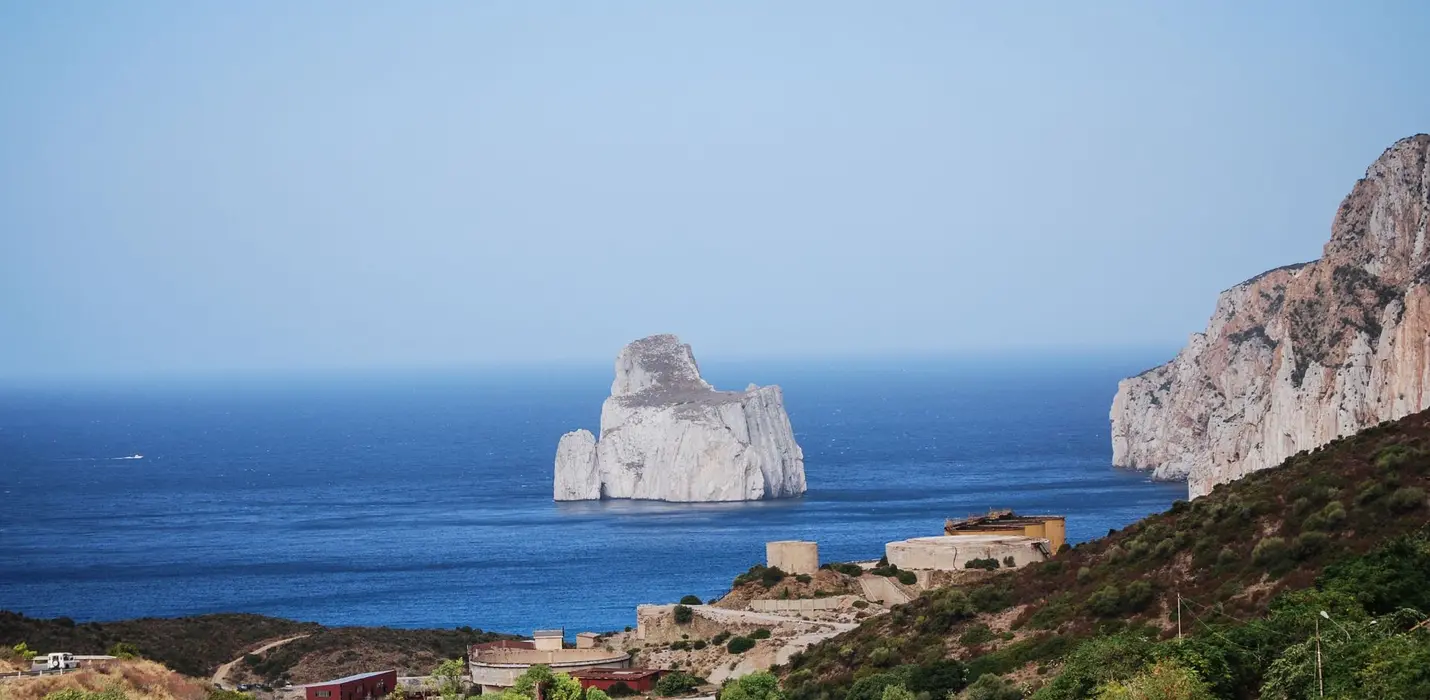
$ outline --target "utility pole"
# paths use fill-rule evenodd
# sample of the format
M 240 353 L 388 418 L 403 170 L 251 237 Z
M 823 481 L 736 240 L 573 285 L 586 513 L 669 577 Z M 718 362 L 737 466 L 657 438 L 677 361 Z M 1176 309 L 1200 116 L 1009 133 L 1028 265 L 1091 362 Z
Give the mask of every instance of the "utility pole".
M 1181 613 L 1182 605 L 1179 589 L 1176 594 L 1177 602 L 1176 618 L 1177 626 L 1177 637 L 1180 641 L 1182 637 Z
M 1316 654 L 1317 676 L 1319 697 L 1324 698 L 1324 688 L 1322 672 L 1322 668 L 1321 649 L 1319 631 L 1319 618 L 1315 619 Z

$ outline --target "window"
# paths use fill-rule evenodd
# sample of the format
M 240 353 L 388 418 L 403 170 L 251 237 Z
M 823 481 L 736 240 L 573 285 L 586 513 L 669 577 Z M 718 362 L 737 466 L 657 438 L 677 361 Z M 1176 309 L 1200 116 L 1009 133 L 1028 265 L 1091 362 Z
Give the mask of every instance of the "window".
M 315 697 L 320 698 L 327 698 L 331 697 L 331 691 L 325 690 L 319 690 L 314 693 Z

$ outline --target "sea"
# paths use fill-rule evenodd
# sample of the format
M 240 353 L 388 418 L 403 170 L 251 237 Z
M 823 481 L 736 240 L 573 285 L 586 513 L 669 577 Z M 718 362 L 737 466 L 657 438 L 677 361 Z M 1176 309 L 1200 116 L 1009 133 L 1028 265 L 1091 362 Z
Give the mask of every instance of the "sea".
M 822 561 L 876 560 L 887 541 L 940 534 L 944 520 L 999 508 L 1066 515 L 1071 542 L 1095 539 L 1185 497 L 1185 484 L 1161 483 L 1110 465 L 1108 409 L 1118 380 L 1156 363 L 1152 354 L 1110 356 L 736 362 L 701 364 L 705 376 L 721 389 L 780 383 L 806 463 L 808 493 L 803 498 L 732 504 L 689 504 L 619 501 L 559 503 L 551 501 L 553 457 L 559 436 L 578 427 L 595 431 L 612 376 L 610 366 L 560 368 L 39 384 L 0 389 L 0 609 L 84 621 L 242 611 L 335 625 L 478 628 L 513 633 L 560 627 L 568 632 L 617 630 L 634 624 L 637 604 L 720 596 L 735 576 L 763 560 L 767 540 L 816 540 Z

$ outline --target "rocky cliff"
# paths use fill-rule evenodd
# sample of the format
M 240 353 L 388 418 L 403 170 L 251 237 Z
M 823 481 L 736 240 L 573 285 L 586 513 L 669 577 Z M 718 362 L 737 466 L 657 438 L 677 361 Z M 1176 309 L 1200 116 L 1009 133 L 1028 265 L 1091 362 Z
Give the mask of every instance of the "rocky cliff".
M 1399 140 L 1375 161 L 1339 207 L 1321 259 L 1271 270 L 1222 292 L 1211 321 L 1171 362 L 1120 382 L 1111 412 L 1114 465 L 1154 470 L 1158 478 L 1187 478 L 1192 498 L 1208 493 L 1213 486 L 1280 463 L 1287 457 L 1374 424 L 1430 408 L 1430 253 L 1427 249 L 1427 222 L 1430 218 L 1430 134 Z
M 779 386 L 749 387 L 744 392 L 718 391 L 702 379 L 690 348 L 673 335 L 656 335 L 629 343 L 618 355 L 611 395 L 602 406 L 599 440 L 585 429 L 568 433 L 559 440 L 555 462 L 554 498 L 559 501 L 616 498 L 695 502 L 752 500 L 800 496 L 806 490 L 802 451 L 795 441 Z

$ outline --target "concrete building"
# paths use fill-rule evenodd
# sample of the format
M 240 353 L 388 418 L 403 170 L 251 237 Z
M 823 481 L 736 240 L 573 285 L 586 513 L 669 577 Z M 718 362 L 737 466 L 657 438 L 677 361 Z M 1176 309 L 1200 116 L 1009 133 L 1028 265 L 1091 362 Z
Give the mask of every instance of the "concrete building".
M 628 669 L 591 669 L 574 671 L 570 675 L 580 683 L 583 689 L 595 687 L 607 692 L 618 683 L 623 683 L 636 692 L 645 693 L 653 691 L 663 671 L 658 669 L 630 668 Z
M 598 644 L 600 637 L 597 633 L 591 632 L 584 632 L 576 635 L 576 647 L 579 649 L 586 649 L 595 648 Z
M 888 543 L 886 547 L 886 556 L 890 564 L 906 570 L 963 570 L 967 562 L 976 559 L 994 559 L 1003 567 L 1010 558 L 1015 567 L 1046 560 L 1047 540 L 1020 536 L 977 535 L 926 537 Z
M 772 568 L 776 567 L 789 574 L 813 574 L 817 572 L 819 567 L 818 547 L 816 542 L 808 541 L 776 541 L 766 543 L 767 561 L 766 565 Z
M 564 644 L 564 629 L 553 629 L 551 630 L 536 630 L 533 634 L 533 640 L 535 649 L 543 651 L 560 650 Z
M 563 632 L 559 630 L 542 630 L 535 633 L 532 640 L 490 642 L 471 646 L 468 651 L 468 663 L 473 683 L 481 687 L 484 692 L 498 692 L 513 685 L 516 679 L 533 665 L 540 664 L 550 667 L 553 672 L 573 674 L 578 671 L 592 669 L 621 669 L 630 667 L 630 656 L 624 653 L 596 647 L 567 649 L 562 647 Z
M 946 536 L 989 535 L 1018 536 L 1046 540 L 1048 544 L 1048 557 L 1056 554 L 1066 542 L 1066 525 L 1064 516 L 1050 515 L 1020 516 L 1009 510 L 994 510 L 985 515 L 968 517 L 961 519 L 950 519 L 945 522 L 944 532 Z
M 368 700 L 385 696 L 397 687 L 397 670 L 388 670 L 359 674 L 303 686 L 306 700 Z

